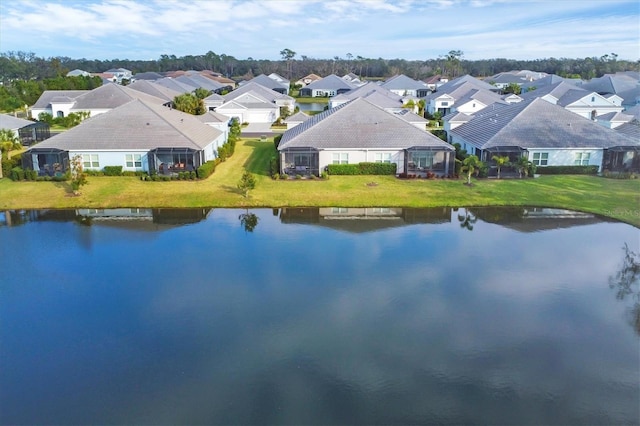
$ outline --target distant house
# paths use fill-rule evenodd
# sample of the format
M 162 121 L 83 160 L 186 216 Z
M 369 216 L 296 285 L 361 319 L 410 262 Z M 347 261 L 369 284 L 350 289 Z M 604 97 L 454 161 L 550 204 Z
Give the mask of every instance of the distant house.
M 207 97 L 203 100 L 206 108 L 209 111 L 215 111 L 217 107 L 218 107 L 224 104 L 225 100 L 223 96 L 216 93 L 212 93 L 211 95 Z
M 604 127 L 591 120 L 580 116 L 540 98 L 533 98 L 516 104 L 501 106 L 478 113 L 471 119 L 455 127 L 451 126 L 448 133 L 450 142 L 460 144 L 468 153 L 478 155 L 483 161 L 490 161 L 494 155 L 509 156 L 512 161 L 524 155 L 538 167 L 556 166 L 593 165 L 611 170 L 640 170 L 640 141 Z
M 223 140 L 226 141 L 228 138 L 230 128 L 231 120 L 229 117 L 214 111 L 208 111 L 207 113 L 200 115 L 195 116 L 199 121 L 218 130 L 224 134 Z
M 279 81 L 264 74 L 261 74 L 248 81 L 243 83 L 241 86 L 251 83 L 257 84 L 281 94 L 287 95 L 289 90 L 288 84 L 288 80 L 283 82 Z
M 130 89 L 130 87 L 113 84 L 108 84 L 89 91 L 58 91 L 52 90 L 44 91 L 38 100 L 30 109 L 32 117 L 36 118 L 42 113 L 46 113 L 50 114 L 54 117 L 64 117 L 71 113 L 86 112 L 93 116 L 109 111 L 135 99 L 141 99 L 149 102 L 170 106 L 173 100 L 162 99 L 137 90 Z
M 127 80 L 131 81 L 132 79 L 132 73 L 130 70 L 123 68 L 115 68 L 107 70 L 105 72 L 113 75 L 115 79 L 115 83 L 122 84 L 123 80 Z
M 215 107 L 215 111 L 220 113 L 229 117 L 237 118 L 241 123 L 273 123 L 281 114 L 280 108 L 285 108 L 291 113 L 295 107 L 295 99 L 289 96 L 267 88 L 254 82 L 249 82 L 224 96 L 224 102 L 222 105 Z
M 172 77 L 164 77 L 164 78 L 154 81 L 154 83 L 165 87 L 182 94 L 191 93 L 199 87 L 193 82 L 189 82 L 189 84 L 177 80 Z
M 122 166 L 124 171 L 138 171 L 164 173 L 194 170 L 205 162 L 216 158 L 218 149 L 226 140 L 223 132 L 204 123 L 194 116 L 150 102 L 135 99 L 108 112 L 91 118 L 80 125 L 46 140 L 27 150 L 22 156 L 23 168 L 36 170 L 40 175 L 51 175 L 68 171 L 70 159 L 77 155 L 82 157 L 84 168 L 88 170 L 101 170 L 106 166 Z
M 598 116 L 612 112 L 621 112 L 624 108 L 621 104 L 620 98 L 614 97 L 608 99 L 597 93 L 565 82 L 561 82 L 554 85 L 550 85 L 531 91 L 525 93 L 520 96 L 524 99 L 530 99 L 538 97 L 551 103 L 559 105 L 570 111 L 587 118 L 594 119 Z
M 301 78 L 297 81 L 296 80 L 295 84 L 303 87 L 315 81 L 321 80 L 323 78 L 313 73 Z
M 332 97 L 329 101 L 329 107 L 332 108 L 336 107 L 342 104 L 361 97 L 366 99 L 375 105 L 389 111 L 401 111 L 403 108 L 403 100 L 401 96 L 373 82 L 369 82 L 365 84 L 344 93 Z
M 290 129 L 308 120 L 308 119 L 312 117 L 302 112 L 299 112 L 295 114 L 286 118 L 284 121 L 287 125 L 287 129 Z
M 49 138 L 50 136 L 50 128 L 48 124 L 44 122 L 35 122 L 23 119 L 10 115 L 4 114 L 0 114 L 0 129 L 11 130 L 23 146 L 29 146 Z
M 352 84 L 339 77 L 334 74 L 332 74 L 322 79 L 314 82 L 300 89 L 300 96 L 309 97 L 330 97 L 341 94 L 353 89 L 357 88 L 357 85 Z
M 290 80 L 286 79 L 278 74 L 276 73 L 272 73 L 268 75 L 268 77 L 280 84 L 285 90 L 284 94 L 288 94 L 288 93 L 290 86 Z
M 432 91 L 437 91 L 438 88 L 449 81 L 448 77 L 447 77 L 440 75 L 435 75 L 433 76 L 428 78 L 424 80 L 424 82 L 431 92 Z
M 614 74 L 606 74 L 601 77 L 592 79 L 581 86 L 584 90 L 592 91 L 604 96 L 616 94 L 620 97 L 622 106 L 627 109 L 640 104 L 640 80 L 637 72 L 622 72 Z
M 442 175 L 452 174 L 455 154 L 453 147 L 428 132 L 418 129 L 405 120 L 374 105 L 365 99 L 359 98 L 314 116 L 284 133 L 278 148 L 281 166 L 281 173 L 292 174 L 320 174 L 328 164 L 355 164 L 363 162 L 373 162 L 396 163 L 397 173 L 424 174 L 431 172 Z
M 135 81 L 143 80 L 152 81 L 160 80 L 158 79 L 164 78 L 164 75 L 154 72 L 145 72 L 143 73 L 138 73 L 132 76 Z
M 507 103 L 496 93 L 499 89 L 469 75 L 466 75 L 443 84 L 436 92 L 428 94 L 424 99 L 426 104 L 426 111 L 430 114 L 440 113 L 444 116 L 453 112 L 462 112 L 467 114 L 475 112 L 494 104 L 503 104 Z
M 425 83 L 410 78 L 401 74 L 392 77 L 385 81 L 381 86 L 401 96 L 424 97 L 429 94 L 430 90 Z
M 70 71 L 65 75 L 68 77 L 75 77 L 80 76 L 87 77 L 85 76 L 90 76 L 92 75 L 88 72 L 83 70 L 77 69 L 73 69 L 75 70 Z
M 166 103 L 173 104 L 175 97 L 181 95 L 182 93 L 173 90 L 169 88 L 153 82 L 146 80 L 137 80 L 127 86 L 128 89 L 136 90 L 166 101 Z

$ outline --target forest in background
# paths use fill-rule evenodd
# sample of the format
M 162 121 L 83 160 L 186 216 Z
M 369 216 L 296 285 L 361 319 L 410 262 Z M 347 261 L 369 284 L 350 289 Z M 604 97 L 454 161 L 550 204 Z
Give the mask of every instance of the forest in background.
M 103 60 L 62 57 L 42 58 L 31 52 L 13 51 L 0 53 L 0 110 L 11 111 L 34 103 L 44 90 L 75 89 L 92 89 L 99 81 L 88 78 L 67 79 L 63 78 L 70 70 L 79 69 L 92 73 L 104 72 L 113 68 L 126 68 L 135 74 L 145 72 L 162 72 L 180 70 L 211 70 L 236 80 L 249 79 L 261 74 L 277 73 L 293 81 L 312 73 L 324 76 L 331 74 L 344 75 L 351 72 L 365 79 L 385 79 L 394 75 L 403 74 L 418 80 L 441 74 L 453 78 L 466 74 L 481 78 L 513 70 L 528 70 L 558 75 L 563 77 L 589 79 L 609 73 L 639 69 L 640 61 L 621 60 L 615 52 L 598 57 L 576 58 L 549 58 L 530 60 L 520 60 L 501 58 L 474 60 L 464 59 L 464 53 L 459 50 L 453 50 L 434 59 L 418 60 L 368 58 L 347 53 L 344 57 L 337 56 L 327 59 L 318 59 L 298 54 L 290 49 L 283 49 L 280 53 L 282 60 L 253 59 L 238 59 L 230 55 L 208 52 L 202 55 L 189 55 L 178 57 L 174 55 L 162 55 L 156 60 L 135 60 L 123 59 Z

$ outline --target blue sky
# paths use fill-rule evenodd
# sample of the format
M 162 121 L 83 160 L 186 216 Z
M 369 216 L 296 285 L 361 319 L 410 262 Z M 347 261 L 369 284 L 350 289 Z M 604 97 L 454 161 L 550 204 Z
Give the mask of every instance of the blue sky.
M 157 59 L 163 54 L 180 56 L 204 54 L 209 51 L 242 59 L 280 59 L 280 50 L 287 48 L 311 58 L 327 58 L 352 56 L 410 60 L 436 58 L 452 50 L 462 50 L 466 59 L 508 58 L 518 59 L 599 57 L 614 52 L 622 59 L 637 60 L 640 56 L 640 5 L 639 1 L 541 0 L 247 0 L 184 1 L 172 0 L 74 0 L 59 1 L 43 0 L 0 0 L 0 52 L 25 51 L 44 57 L 61 56 L 92 59 Z

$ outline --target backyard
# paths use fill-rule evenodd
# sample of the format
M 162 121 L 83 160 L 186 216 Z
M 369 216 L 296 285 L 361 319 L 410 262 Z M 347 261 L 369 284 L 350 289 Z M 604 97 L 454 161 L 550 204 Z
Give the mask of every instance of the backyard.
M 568 175 L 544 176 L 534 179 L 515 179 L 503 180 L 489 179 L 475 180 L 472 186 L 463 185 L 464 180 L 434 179 L 398 179 L 392 176 L 332 176 L 327 180 L 273 180 L 269 174 L 269 160 L 276 155 L 272 139 L 263 142 L 254 139 L 239 141 L 233 156 L 219 166 L 210 178 L 200 181 L 145 182 L 135 177 L 89 177 L 79 196 L 73 196 L 69 182 L 14 182 L 6 178 L 0 180 L 0 210 L 9 209 L 147 207 L 279 207 L 292 206 L 307 207 L 324 206 L 347 207 L 407 207 L 523 205 L 565 208 L 594 213 L 614 218 L 640 227 L 640 180 L 619 180 L 590 176 Z M 257 184 L 246 199 L 236 186 L 245 169 L 255 175 Z

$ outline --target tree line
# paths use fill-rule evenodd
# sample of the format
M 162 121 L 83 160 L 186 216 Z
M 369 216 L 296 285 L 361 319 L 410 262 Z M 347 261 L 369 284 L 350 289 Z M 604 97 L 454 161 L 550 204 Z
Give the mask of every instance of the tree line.
M 0 80 L 4 83 L 15 80 L 41 80 L 65 75 L 69 70 L 80 69 L 93 73 L 103 72 L 112 68 L 126 68 L 134 73 L 149 72 L 163 72 L 177 70 L 211 70 L 231 78 L 250 78 L 257 75 L 277 73 L 292 80 L 313 73 L 323 76 L 330 74 L 342 75 L 350 73 L 369 79 L 382 79 L 398 74 L 404 74 L 415 79 L 423 79 L 434 75 L 443 74 L 453 78 L 465 74 L 481 77 L 486 77 L 502 72 L 525 69 L 568 77 L 588 79 L 619 71 L 638 70 L 640 61 L 621 60 L 615 52 L 598 57 L 574 58 L 547 58 L 531 60 L 520 60 L 501 58 L 474 60 L 466 60 L 462 51 L 453 50 L 436 58 L 417 60 L 370 58 L 349 53 L 331 58 L 319 59 L 300 54 L 290 49 L 283 49 L 280 53 L 282 60 L 256 59 L 252 58 L 238 59 L 231 55 L 217 54 L 211 51 L 201 55 L 180 56 L 163 54 L 156 60 L 138 60 L 120 59 L 104 60 L 62 57 L 42 58 L 31 52 L 0 52 Z

